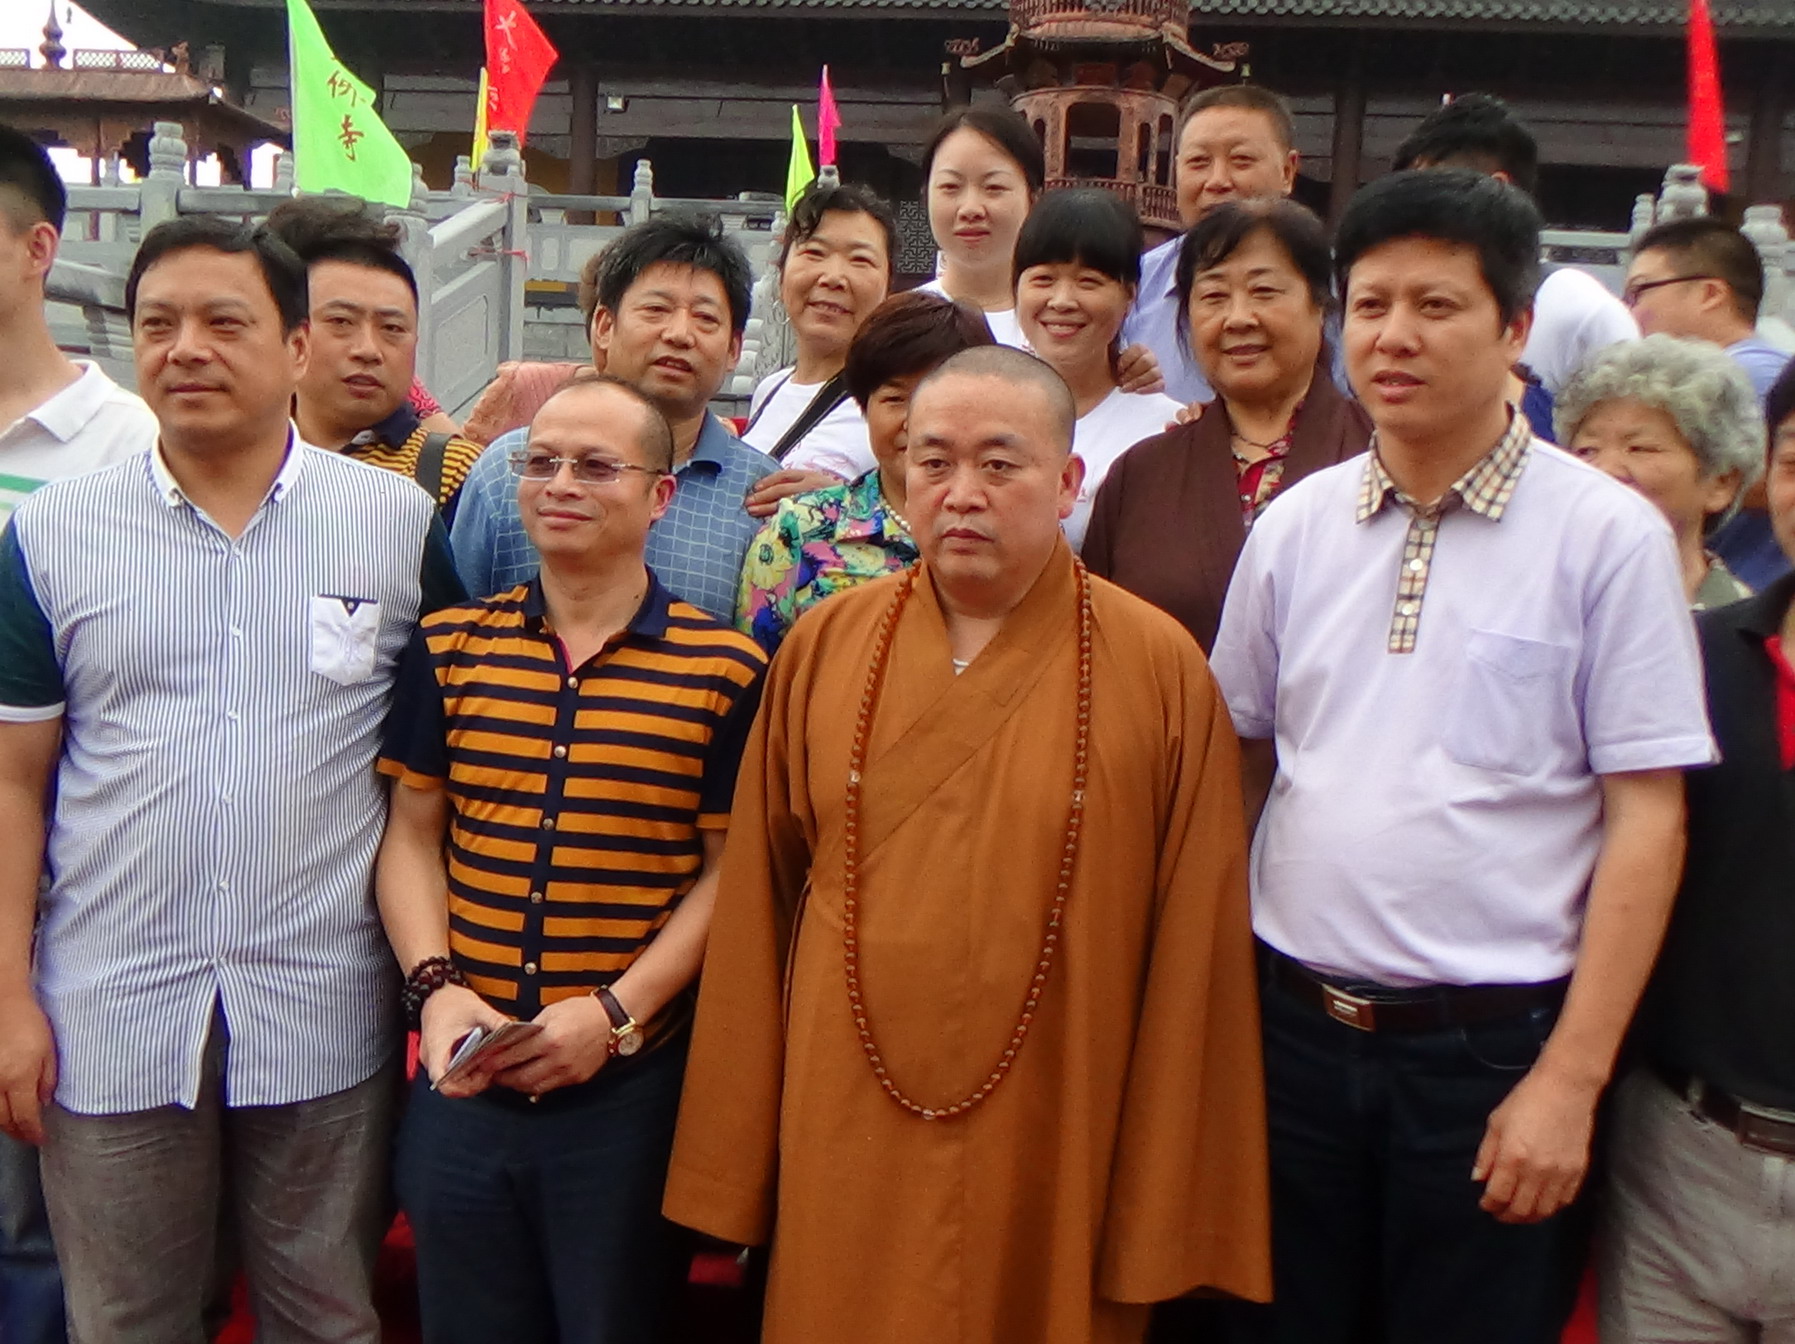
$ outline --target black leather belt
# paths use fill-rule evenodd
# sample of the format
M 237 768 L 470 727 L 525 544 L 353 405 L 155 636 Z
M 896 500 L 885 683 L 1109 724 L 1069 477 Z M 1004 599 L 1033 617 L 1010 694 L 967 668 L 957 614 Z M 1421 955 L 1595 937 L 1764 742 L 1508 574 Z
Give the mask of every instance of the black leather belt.
M 1731 1132 L 1744 1147 L 1781 1156 L 1795 1156 L 1795 1113 L 1758 1106 L 1735 1097 L 1686 1072 L 1655 1066 L 1654 1071 L 1665 1085 L 1690 1104 L 1697 1114 Z
M 1368 1032 L 1411 1033 L 1473 1025 L 1514 1017 L 1541 1007 L 1555 1007 L 1562 1003 L 1569 979 L 1535 984 L 1462 986 L 1436 986 L 1415 990 L 1379 990 L 1374 997 L 1352 992 L 1317 976 L 1294 959 L 1266 946 L 1264 950 L 1274 981 L 1294 998 L 1315 1007 L 1341 1024 Z

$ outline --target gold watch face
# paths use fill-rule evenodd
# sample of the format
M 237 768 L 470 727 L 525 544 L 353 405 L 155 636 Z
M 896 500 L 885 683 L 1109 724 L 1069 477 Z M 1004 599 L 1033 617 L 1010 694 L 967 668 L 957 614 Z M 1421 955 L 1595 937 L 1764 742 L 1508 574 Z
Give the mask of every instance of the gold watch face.
M 633 1028 L 618 1034 L 616 1041 L 616 1053 L 621 1056 L 626 1057 L 632 1056 L 640 1051 L 644 1042 L 643 1034 L 639 1029 Z

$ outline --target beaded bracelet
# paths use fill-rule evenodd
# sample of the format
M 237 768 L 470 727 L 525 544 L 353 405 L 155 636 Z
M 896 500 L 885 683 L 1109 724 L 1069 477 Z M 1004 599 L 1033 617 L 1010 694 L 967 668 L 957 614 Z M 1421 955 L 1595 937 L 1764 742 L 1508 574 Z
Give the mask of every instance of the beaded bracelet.
M 410 1030 L 419 1030 L 421 1023 L 421 1014 L 425 1001 L 438 990 L 449 984 L 466 986 L 467 982 L 464 976 L 448 957 L 425 958 L 411 969 L 405 980 L 400 997 L 401 1007 Z

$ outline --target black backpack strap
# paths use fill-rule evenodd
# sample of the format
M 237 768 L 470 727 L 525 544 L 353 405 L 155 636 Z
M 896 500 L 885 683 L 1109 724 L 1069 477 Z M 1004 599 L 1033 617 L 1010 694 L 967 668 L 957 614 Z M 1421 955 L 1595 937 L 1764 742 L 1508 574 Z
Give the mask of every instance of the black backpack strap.
M 848 397 L 845 371 L 837 374 L 820 386 L 807 406 L 786 430 L 768 455 L 780 462 L 829 414 Z
M 420 447 L 419 454 L 413 473 L 414 480 L 434 500 L 441 500 L 445 454 L 446 448 L 453 435 L 441 432 L 427 434 Z

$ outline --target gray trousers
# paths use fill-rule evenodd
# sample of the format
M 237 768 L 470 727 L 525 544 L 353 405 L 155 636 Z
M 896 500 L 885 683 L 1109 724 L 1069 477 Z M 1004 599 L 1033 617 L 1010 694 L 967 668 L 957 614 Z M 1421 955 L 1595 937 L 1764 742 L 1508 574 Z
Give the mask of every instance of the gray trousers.
M 220 1099 L 224 1032 L 215 1028 L 208 1046 L 198 1105 L 107 1116 L 80 1115 L 53 1105 L 46 1111 L 43 1180 L 54 1238 L 62 1265 L 72 1344 L 205 1344 L 204 1315 L 222 1212 L 236 1230 L 261 1344 L 379 1344 L 380 1330 L 370 1293 L 374 1260 L 390 1216 L 390 1151 L 403 1070 L 400 1058 L 356 1087 L 318 1099 L 281 1106 L 225 1107 Z
M 1733 1134 L 1702 1118 L 1652 1074 L 1638 1070 L 1621 1082 L 1616 1102 L 1606 1229 L 1600 1240 L 1601 1344 L 1795 1344 L 1795 1160 L 1744 1147 Z

